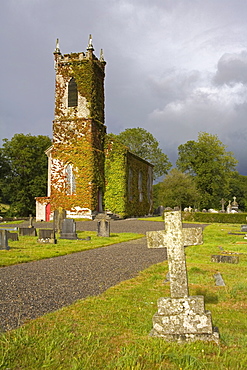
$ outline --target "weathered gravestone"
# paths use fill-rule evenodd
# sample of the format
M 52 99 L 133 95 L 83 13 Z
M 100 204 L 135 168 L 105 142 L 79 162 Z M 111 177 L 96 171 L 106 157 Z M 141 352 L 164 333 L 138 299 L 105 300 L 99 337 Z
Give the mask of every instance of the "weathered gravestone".
M 13 241 L 18 241 L 19 240 L 18 235 L 18 233 L 9 232 L 8 230 L 8 239 L 11 239 Z
M 103 214 L 98 214 L 96 218 L 97 224 L 97 236 L 102 237 L 110 237 L 110 219 L 111 219 L 108 215 L 101 213 Z
M 231 205 L 232 207 L 232 211 L 238 212 L 238 203 L 236 202 L 236 198 L 234 195 L 233 200 L 233 201 Z
M 0 250 L 8 250 L 11 248 L 8 245 L 8 231 L 6 230 L 0 230 Z
M 212 255 L 211 257 L 211 261 L 217 263 L 227 263 L 238 264 L 239 262 L 239 257 L 235 255 L 226 255 L 222 254 L 220 255 Z
M 62 229 L 60 235 L 60 239 L 78 239 L 76 232 L 76 224 L 74 220 L 75 219 L 64 219 L 62 222 Z
M 23 228 L 19 228 L 19 235 L 24 236 L 37 236 L 37 233 L 36 228 L 22 227 Z
M 222 207 L 221 212 L 224 213 L 225 211 L 224 204 L 225 206 L 226 201 L 222 198 L 220 202 Z
M 33 218 L 31 214 L 29 216 L 29 226 L 27 227 L 31 228 L 35 227 L 33 225 Z
M 46 244 L 46 243 L 55 244 L 57 243 L 55 232 L 53 229 L 39 229 L 39 235 L 38 242 Z
M 231 205 L 231 201 L 229 199 L 229 204 L 227 206 L 227 212 L 228 214 L 231 213 L 232 209 Z
M 170 279 L 170 286 L 171 298 L 165 298 L 163 297 L 158 300 L 158 311 L 153 317 L 153 327 L 150 336 L 161 337 L 168 341 L 187 342 L 198 340 L 219 342 L 219 334 L 216 329 L 212 325 L 211 313 L 205 310 L 203 296 L 189 296 L 186 262 L 184 250 L 184 246 L 202 244 L 202 229 L 198 228 L 182 229 L 181 211 L 165 212 L 165 230 L 157 232 L 147 232 L 147 240 L 149 248 L 157 247 L 156 243 L 158 238 L 158 247 L 167 247 L 168 260 Z
M 54 211 L 53 216 L 53 229 L 57 232 L 61 232 L 62 228 L 62 223 L 65 218 L 66 220 L 66 210 L 65 210 L 60 207 L 60 208 Z

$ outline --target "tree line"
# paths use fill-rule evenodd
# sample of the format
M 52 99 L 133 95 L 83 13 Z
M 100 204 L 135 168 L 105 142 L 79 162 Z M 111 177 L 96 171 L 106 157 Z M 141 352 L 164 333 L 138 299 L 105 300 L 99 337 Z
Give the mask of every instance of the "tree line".
M 114 137 L 127 146 L 131 152 L 150 162 L 154 165 L 154 179 L 165 178 L 153 186 L 154 202 L 155 208 L 161 205 L 168 207 L 178 207 L 182 208 L 190 206 L 201 210 L 210 208 L 221 209 L 221 199 L 228 200 L 236 196 L 239 207 L 242 211 L 247 211 L 247 176 L 240 175 L 236 170 L 237 161 L 234 156 L 219 139 L 217 136 L 204 132 L 199 133 L 196 141 L 192 140 L 178 146 L 178 158 L 174 169 L 167 155 L 163 153 L 156 138 L 146 130 L 140 127 L 127 129 Z M 27 216 L 31 213 L 35 215 L 35 196 L 47 196 L 47 159 L 45 151 L 51 144 L 51 139 L 47 136 L 35 136 L 20 134 L 15 134 L 11 140 L 4 139 L 0 152 L 0 203 L 9 205 L 8 216 Z

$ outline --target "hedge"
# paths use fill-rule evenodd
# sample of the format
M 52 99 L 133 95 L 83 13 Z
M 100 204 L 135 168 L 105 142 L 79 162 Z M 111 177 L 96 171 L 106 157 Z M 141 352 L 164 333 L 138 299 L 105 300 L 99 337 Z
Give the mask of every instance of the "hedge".
M 247 224 L 247 213 L 213 213 L 193 212 L 182 212 L 182 215 L 183 221 L 199 222 L 208 223 L 220 223 L 243 224 Z

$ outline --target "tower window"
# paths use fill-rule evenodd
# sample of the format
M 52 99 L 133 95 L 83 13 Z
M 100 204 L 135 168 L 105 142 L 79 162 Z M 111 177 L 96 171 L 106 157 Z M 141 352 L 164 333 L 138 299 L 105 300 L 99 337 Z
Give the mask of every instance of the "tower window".
M 74 78 L 71 78 L 68 85 L 68 107 L 74 107 L 78 105 L 78 95 L 77 86 L 76 82 Z

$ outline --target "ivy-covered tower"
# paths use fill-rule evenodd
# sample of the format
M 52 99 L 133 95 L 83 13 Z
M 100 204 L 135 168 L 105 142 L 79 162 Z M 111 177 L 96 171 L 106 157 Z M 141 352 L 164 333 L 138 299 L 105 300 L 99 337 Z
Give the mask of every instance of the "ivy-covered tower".
M 55 115 L 53 123 L 53 144 L 46 152 L 48 159 L 48 192 L 47 197 L 36 197 L 36 220 L 49 220 L 53 211 L 61 208 L 67 210 L 67 217 L 78 218 L 82 217 L 91 218 L 98 212 L 105 211 L 121 217 L 144 215 L 152 212 L 152 179 L 153 165 L 129 152 L 128 148 L 117 142 L 110 134 L 106 139 L 106 130 L 104 114 L 104 91 L 105 63 L 102 50 L 99 59 L 94 55 L 91 35 L 90 35 L 86 53 L 73 53 L 62 55 L 60 51 L 58 40 L 54 54 L 56 76 L 55 99 Z
M 105 63 L 102 50 L 99 60 L 94 54 L 91 35 L 90 35 L 86 53 L 74 53 L 62 55 L 59 48 L 58 39 L 54 55 L 56 76 L 55 99 L 55 118 L 53 122 L 53 145 L 47 153 L 49 158 L 50 178 L 48 195 L 50 199 L 51 212 L 61 207 L 71 216 L 85 216 L 89 217 L 96 211 L 101 212 L 103 208 L 102 202 L 105 184 L 104 173 L 104 142 L 106 131 L 104 123 L 104 91 Z

